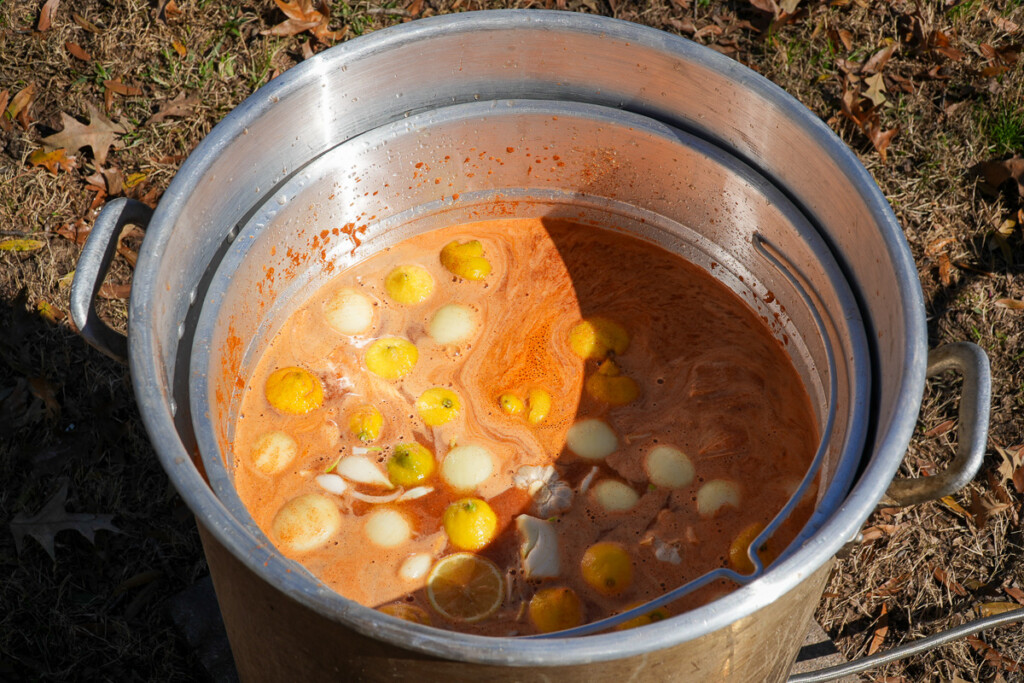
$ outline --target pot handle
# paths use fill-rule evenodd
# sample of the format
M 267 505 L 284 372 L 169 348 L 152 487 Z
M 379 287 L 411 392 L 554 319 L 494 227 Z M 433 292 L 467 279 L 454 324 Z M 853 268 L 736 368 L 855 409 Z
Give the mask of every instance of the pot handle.
M 958 446 L 956 456 L 946 469 L 933 476 L 917 478 L 899 478 L 892 482 L 880 504 L 903 507 L 938 499 L 956 492 L 972 480 L 980 467 L 986 449 L 991 399 L 991 382 L 989 362 L 984 350 L 971 342 L 958 342 L 945 345 L 931 351 L 928 357 L 927 376 L 932 377 L 953 369 L 961 372 L 964 377 L 959 409 Z
M 116 250 L 121 231 L 127 225 L 132 224 L 146 229 L 154 210 L 141 202 L 126 198 L 120 198 L 106 204 L 97 218 L 84 246 L 76 267 L 70 294 L 70 313 L 79 333 L 87 343 L 111 358 L 122 363 L 127 363 L 127 337 L 112 328 L 99 317 L 95 305 L 95 300 L 106 276 Z

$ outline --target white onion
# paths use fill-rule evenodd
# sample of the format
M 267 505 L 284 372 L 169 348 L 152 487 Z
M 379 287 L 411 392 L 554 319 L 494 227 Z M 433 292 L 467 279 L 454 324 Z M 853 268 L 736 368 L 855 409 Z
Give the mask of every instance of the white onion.
M 251 456 L 255 467 L 264 474 L 271 475 L 281 472 L 285 468 L 293 461 L 298 451 L 298 446 L 295 440 L 285 432 L 279 431 L 273 431 L 259 436 L 252 449 Z
M 701 516 L 707 517 L 714 516 L 722 507 L 729 505 L 738 509 L 740 502 L 740 495 L 738 486 L 733 482 L 725 480 L 712 480 L 703 485 L 697 492 L 696 502 L 698 511 Z
M 348 485 L 343 478 L 335 474 L 322 474 L 316 477 L 316 481 L 324 490 L 337 495 L 341 495 L 348 489 Z
M 690 485 L 695 475 L 695 471 L 691 461 L 682 451 L 673 447 L 662 445 L 654 448 L 646 455 L 645 465 L 650 481 L 657 486 L 668 488 L 682 488 Z
M 467 306 L 456 304 L 448 304 L 439 309 L 430 320 L 428 328 L 429 335 L 439 344 L 455 344 L 469 339 L 473 334 L 477 325 L 474 311 Z
M 551 523 L 528 515 L 519 515 L 516 519 L 516 524 L 520 539 L 520 556 L 526 578 L 546 578 L 557 577 L 560 572 L 560 559 L 557 535 Z
M 625 483 L 612 479 L 606 479 L 594 484 L 594 496 L 602 507 L 608 512 L 619 512 L 631 509 L 635 506 L 639 499 L 639 495 Z
M 341 528 L 342 516 L 335 504 L 330 498 L 320 494 L 306 494 L 292 499 L 286 503 L 276 514 L 271 525 L 272 533 L 279 545 L 288 550 L 296 552 L 306 552 L 324 545 Z
M 340 291 L 325 304 L 324 309 L 325 318 L 330 326 L 340 333 L 348 335 L 355 335 L 365 332 L 373 323 L 374 310 L 372 302 L 366 297 L 351 289 L 344 289 Z
M 408 581 L 413 581 L 425 576 L 430 569 L 433 562 L 431 555 L 424 553 L 420 553 L 411 556 L 404 561 L 400 567 L 398 573 L 401 578 Z
M 364 456 L 343 456 L 339 461 L 335 469 L 338 474 L 353 482 L 380 486 L 390 489 L 395 488 L 386 475 L 372 461 Z
M 476 445 L 463 445 L 450 450 L 441 465 L 441 476 L 452 487 L 461 491 L 469 491 L 474 489 L 491 475 L 493 468 L 493 459 L 491 454 L 486 448 Z
M 405 517 L 400 513 L 391 509 L 383 509 L 372 512 L 367 516 L 363 526 L 364 532 L 369 540 L 376 545 L 387 548 L 398 546 L 409 540 L 411 536 L 411 527 Z
M 399 501 L 415 500 L 424 496 L 430 493 L 434 490 L 433 487 L 427 486 L 420 486 L 408 490 L 401 494 L 398 498 Z
M 391 493 L 383 495 L 370 495 L 349 488 L 348 495 L 358 500 L 371 504 L 380 504 L 389 503 L 399 499 L 402 493 L 400 490 L 396 490 Z
M 602 460 L 615 451 L 618 446 L 618 441 L 614 432 L 608 424 L 601 420 L 592 418 L 579 421 L 570 428 L 567 435 L 567 447 L 579 457 L 592 460 Z
M 586 494 L 599 471 L 599 467 L 594 466 L 581 482 L 579 489 L 580 495 Z

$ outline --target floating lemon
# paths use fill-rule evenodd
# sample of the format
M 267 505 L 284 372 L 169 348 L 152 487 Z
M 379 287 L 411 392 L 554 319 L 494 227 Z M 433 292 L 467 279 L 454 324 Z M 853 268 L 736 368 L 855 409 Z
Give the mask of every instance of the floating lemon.
M 373 342 L 367 349 L 365 353 L 365 362 L 368 369 L 383 379 L 394 380 L 402 377 L 412 370 L 418 359 L 418 351 L 415 345 L 404 339 L 393 337 L 386 337 Z
M 666 608 L 660 607 L 625 622 L 616 627 L 616 630 L 620 631 L 634 628 L 667 619 L 670 615 Z M 629 606 L 624 611 L 630 610 L 638 606 L 643 603 L 634 603 Z
M 629 345 L 630 338 L 628 333 L 624 327 L 614 321 L 601 317 L 590 317 L 585 319 L 572 328 L 569 337 L 569 342 L 572 349 L 577 355 L 585 359 L 593 359 L 602 360 L 612 351 L 618 355 L 624 354 Z
M 406 603 L 392 603 L 378 608 L 379 612 L 410 622 L 428 626 L 432 625 L 429 615 L 423 608 Z
M 398 303 L 405 305 L 415 305 L 429 298 L 433 291 L 434 285 L 434 279 L 425 268 L 415 265 L 406 265 L 394 268 L 385 279 L 385 288 L 389 296 Z
M 305 494 L 292 499 L 285 503 L 275 516 L 271 525 L 272 535 L 284 549 L 296 552 L 306 552 L 326 544 L 342 526 L 342 517 L 336 505 L 329 497 L 319 494 Z
M 620 368 L 611 359 L 607 359 L 600 366 L 597 372 L 587 379 L 585 386 L 587 393 L 594 398 L 614 406 L 623 406 L 637 399 L 640 392 L 639 387 L 633 379 L 621 374 Z
M 548 633 L 569 629 L 582 624 L 583 620 L 583 614 L 582 605 L 579 597 L 572 589 L 565 587 L 553 587 L 538 591 L 530 601 L 528 611 L 530 619 L 539 632 Z
M 298 452 L 298 446 L 294 439 L 286 433 L 281 431 L 273 431 L 260 436 L 252 447 L 251 456 L 255 467 L 264 474 L 270 475 L 278 473 L 288 466 L 294 459 Z
M 497 523 L 497 518 L 491 507 L 483 500 L 476 498 L 465 498 L 457 501 L 449 505 L 443 516 L 443 527 L 452 545 L 461 550 L 475 551 L 487 546 L 493 539 L 496 533 Z
M 387 470 L 390 481 L 397 486 L 412 487 L 426 480 L 435 471 L 435 462 L 433 454 L 424 446 L 416 442 L 409 442 L 396 445 L 393 453 L 387 462 Z
M 461 410 L 461 402 L 458 395 L 450 389 L 435 387 L 424 392 L 416 401 L 416 408 L 420 416 L 428 426 L 434 427 L 442 425 L 457 417 Z
M 273 407 L 283 413 L 297 415 L 305 414 L 320 407 L 324 398 L 324 392 L 322 382 L 317 377 L 305 369 L 297 367 L 286 367 L 274 371 L 267 379 L 265 387 L 265 393 L 268 400 Z
M 517 415 L 521 413 L 525 410 L 525 403 L 517 396 L 510 393 L 504 393 L 498 399 L 499 405 L 504 413 L 510 415 Z
M 440 256 L 443 267 L 461 278 L 472 280 L 481 280 L 487 277 L 491 271 L 491 263 L 483 256 L 484 252 L 482 243 L 476 239 L 460 244 L 456 241 L 449 242 L 441 251 Z
M 765 526 L 761 523 L 754 523 L 745 528 L 735 537 L 730 546 L 729 553 L 729 562 L 735 570 L 742 574 L 753 574 L 755 568 L 748 554 L 748 549 L 760 533 L 764 531 Z M 757 549 L 757 556 L 765 568 L 778 556 L 771 538 Z
M 581 563 L 582 575 L 586 583 L 603 595 L 614 596 L 621 594 L 631 586 L 633 577 L 633 570 L 631 558 L 626 551 L 620 544 L 612 542 L 600 542 L 589 547 L 584 553 Z
M 504 594 L 504 584 L 499 568 L 488 560 L 470 553 L 457 553 L 444 558 L 435 565 L 427 579 L 427 595 L 432 607 L 445 617 L 452 620 L 471 622 L 483 619 L 495 613 L 501 605 Z
M 371 442 L 379 437 L 383 424 L 383 417 L 379 410 L 367 404 L 356 409 L 351 415 L 349 419 L 349 429 L 353 436 L 365 443 Z
M 546 419 L 550 412 L 552 401 L 551 395 L 546 391 L 542 389 L 531 389 L 528 393 L 529 412 L 527 416 L 528 421 L 532 424 L 538 424 L 542 422 Z

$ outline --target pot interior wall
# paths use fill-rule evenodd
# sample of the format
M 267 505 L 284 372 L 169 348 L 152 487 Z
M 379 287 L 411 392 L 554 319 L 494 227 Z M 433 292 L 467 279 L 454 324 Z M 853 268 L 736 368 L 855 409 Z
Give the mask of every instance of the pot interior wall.
M 829 252 L 810 224 L 782 194 L 738 160 L 686 133 L 637 116 L 601 107 L 545 102 L 518 101 L 458 105 L 423 114 L 377 129 L 334 149 L 294 175 L 239 231 L 212 282 L 196 336 L 191 397 L 196 433 L 209 482 L 234 515 L 259 535 L 231 482 L 233 423 L 244 384 L 267 344 L 293 309 L 342 269 L 411 235 L 447 225 L 508 216 L 562 218 L 633 234 L 676 253 L 718 279 L 755 310 L 790 355 L 808 391 L 822 433 L 829 427 L 817 491 L 819 512 L 805 534 L 811 534 L 845 497 L 863 440 L 867 389 L 865 341 L 853 298 Z M 791 267 L 782 270 L 754 247 L 755 235 L 775 246 Z

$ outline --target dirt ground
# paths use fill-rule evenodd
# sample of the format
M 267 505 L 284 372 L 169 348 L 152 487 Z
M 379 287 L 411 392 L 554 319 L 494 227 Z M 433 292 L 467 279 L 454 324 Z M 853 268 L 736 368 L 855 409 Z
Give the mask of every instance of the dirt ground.
M 856 658 L 1024 604 L 1024 530 L 1020 524 L 1024 481 L 1024 256 L 1024 159 L 1024 4 L 1019 0 L 920 1 L 700 0 L 419 0 L 378 3 L 329 0 L 318 15 L 302 0 L 289 5 L 292 19 L 270 0 L 0 0 L 0 482 L 0 517 L 10 530 L 0 534 L 0 680 L 201 680 L 206 674 L 166 613 L 166 601 L 207 573 L 194 522 L 158 465 L 139 418 L 126 368 L 85 346 L 68 319 L 69 282 L 85 238 L 102 203 L 123 195 L 155 205 L 185 157 L 222 117 L 261 85 L 318 51 L 381 27 L 433 14 L 500 7 L 563 9 L 613 16 L 688 37 L 738 60 L 790 91 L 847 142 L 876 179 L 900 220 L 917 265 L 928 311 L 929 347 L 969 339 L 989 352 L 993 382 L 992 420 L 985 465 L 967 489 L 948 499 L 907 509 L 882 509 L 866 522 L 863 543 L 838 563 L 815 616 L 847 657 Z M 1024 629 L 1017 623 L 864 674 L 872 681 L 1024 681 Z M 914 475 L 937 471 L 955 452 L 958 380 L 947 376 L 930 381 L 903 472 Z M 104 317 L 123 330 L 140 233 L 126 233 L 100 302 Z

